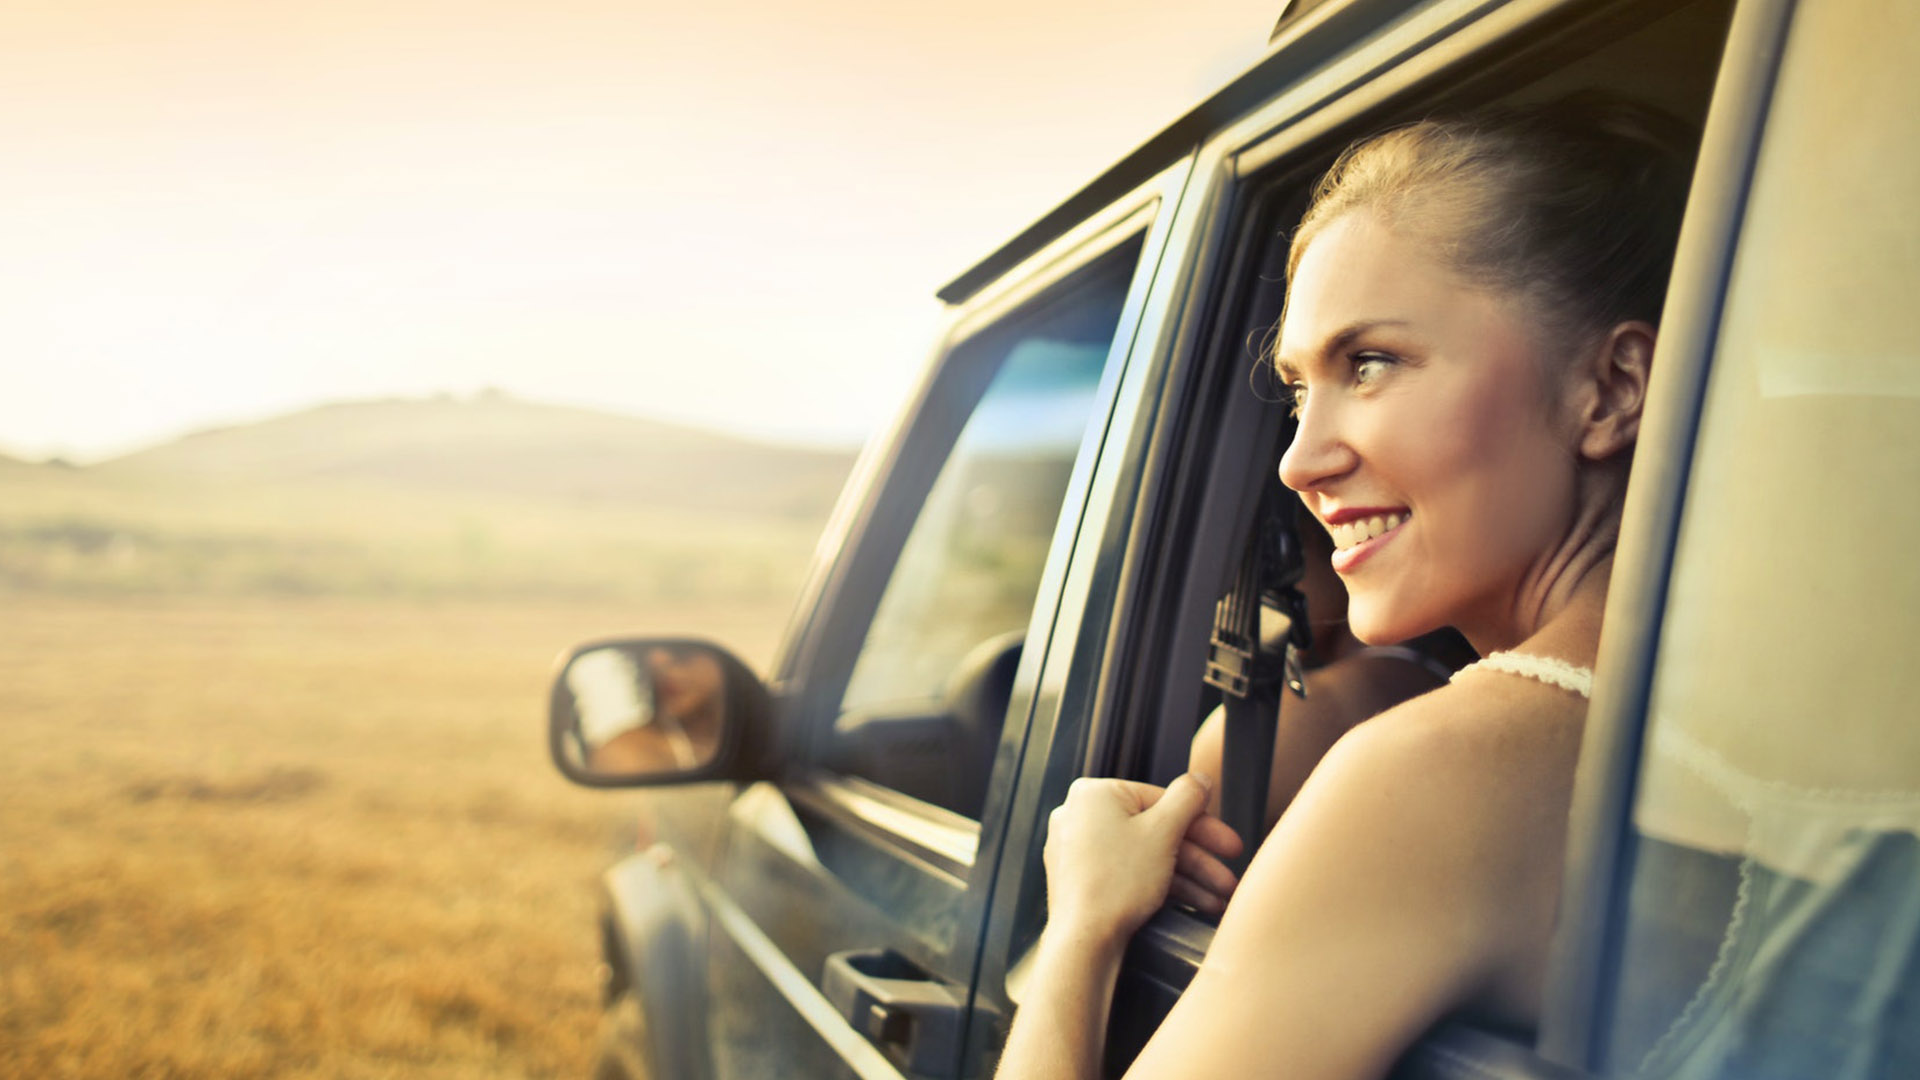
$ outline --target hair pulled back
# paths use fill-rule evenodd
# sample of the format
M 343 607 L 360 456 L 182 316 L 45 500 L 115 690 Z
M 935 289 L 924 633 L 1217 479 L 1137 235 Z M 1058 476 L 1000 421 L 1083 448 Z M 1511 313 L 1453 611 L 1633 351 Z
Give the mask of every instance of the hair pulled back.
M 1307 247 L 1325 226 L 1355 209 L 1371 212 L 1386 228 L 1432 242 L 1442 261 L 1472 283 L 1528 297 L 1549 325 L 1584 336 L 1633 319 L 1657 324 L 1671 267 L 1698 137 L 1685 123 L 1657 109 L 1589 93 L 1546 104 L 1424 120 L 1378 133 L 1349 147 L 1322 179 L 1290 246 L 1289 280 Z

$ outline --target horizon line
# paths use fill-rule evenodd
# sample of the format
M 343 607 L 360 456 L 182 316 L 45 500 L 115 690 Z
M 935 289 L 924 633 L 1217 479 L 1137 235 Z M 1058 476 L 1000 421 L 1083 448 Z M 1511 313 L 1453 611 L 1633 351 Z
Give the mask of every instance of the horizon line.
M 538 407 L 566 409 L 715 434 L 777 447 L 823 451 L 858 453 L 873 433 L 836 437 L 823 434 L 781 433 L 732 426 L 687 414 L 647 414 L 596 403 L 590 404 L 562 399 L 533 397 L 494 385 L 467 391 L 441 390 L 415 394 L 394 394 L 323 399 L 292 407 L 252 413 L 242 418 L 196 422 L 165 435 L 132 439 L 110 444 L 107 449 L 79 450 L 42 443 L 36 448 L 28 448 L 0 433 L 0 456 L 28 465 L 79 468 L 100 466 L 206 434 L 254 426 L 328 407 L 397 403 L 408 404 L 507 402 Z

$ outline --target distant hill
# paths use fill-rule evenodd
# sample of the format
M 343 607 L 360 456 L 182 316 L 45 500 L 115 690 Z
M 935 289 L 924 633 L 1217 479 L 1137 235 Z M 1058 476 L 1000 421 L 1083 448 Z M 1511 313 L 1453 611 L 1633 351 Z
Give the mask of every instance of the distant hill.
M 0 453 L 0 472 L 5 472 L 11 475 L 30 474 L 50 474 L 71 472 L 79 468 L 66 458 L 59 456 L 51 456 L 37 461 Z
M 512 496 L 526 498 L 819 517 L 829 509 L 852 465 L 854 454 L 761 443 L 679 425 L 489 394 L 470 399 L 397 399 L 330 404 L 251 424 L 208 430 L 94 466 L 87 471 L 112 477 L 279 486 L 320 482 L 424 492 Z

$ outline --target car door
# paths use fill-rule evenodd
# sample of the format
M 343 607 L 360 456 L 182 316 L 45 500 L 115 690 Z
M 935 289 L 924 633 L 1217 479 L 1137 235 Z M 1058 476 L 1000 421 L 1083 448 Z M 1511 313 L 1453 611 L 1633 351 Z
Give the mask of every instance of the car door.
M 744 789 L 730 808 L 724 851 L 698 888 L 714 919 L 708 954 L 711 1055 L 717 1076 L 953 1077 L 975 1030 L 969 1025 L 980 928 L 992 892 L 1004 817 L 1015 787 L 1037 675 L 1054 631 L 1075 534 L 1095 495 L 1090 484 L 1166 234 L 1164 208 L 1175 202 L 1189 162 L 1118 198 L 960 307 L 923 385 L 895 430 L 862 463 L 821 549 L 835 554 L 818 566 L 773 687 L 787 765 L 780 780 Z

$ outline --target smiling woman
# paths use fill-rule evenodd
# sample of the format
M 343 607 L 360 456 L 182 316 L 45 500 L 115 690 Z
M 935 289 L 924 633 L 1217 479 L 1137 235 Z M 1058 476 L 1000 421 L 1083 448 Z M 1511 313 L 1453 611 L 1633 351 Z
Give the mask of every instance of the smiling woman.
M 1691 138 L 1679 122 L 1650 110 L 1590 99 L 1493 119 L 1424 123 L 1397 129 L 1355 146 L 1329 172 L 1293 241 L 1288 307 L 1274 364 L 1293 392 L 1301 424 L 1280 473 L 1336 536 L 1335 565 L 1352 589 L 1355 632 L 1364 640 L 1402 640 L 1445 624 L 1459 627 L 1482 651 L 1512 647 L 1554 601 L 1545 590 L 1581 576 L 1556 563 L 1556 535 L 1581 539 L 1592 558 L 1609 556 L 1689 172 Z M 1363 565 L 1392 546 L 1413 569 L 1398 585 L 1425 595 L 1392 594 L 1385 569 L 1362 576 Z M 1401 481 L 1424 494 L 1417 526 L 1385 538 L 1385 517 L 1414 518 Z M 1364 456 L 1366 475 L 1348 475 Z
M 1556 349 L 1521 300 L 1491 291 L 1463 288 L 1430 247 L 1387 226 L 1372 212 L 1358 210 L 1322 230 L 1295 270 L 1293 301 L 1282 327 L 1280 370 L 1294 389 L 1300 425 L 1279 472 L 1335 537 L 1333 565 L 1349 588 L 1354 634 L 1370 643 L 1399 641 L 1452 624 L 1482 651 L 1514 646 L 1549 601 L 1542 591 L 1567 579 L 1549 570 L 1564 557 L 1589 564 L 1607 550 L 1559 544 L 1596 536 L 1591 524 L 1574 531 L 1578 459 L 1566 442 L 1574 403 L 1565 369 L 1581 361 Z M 1652 328 L 1638 323 L 1621 329 L 1621 372 L 1644 372 Z M 1613 500 L 1594 503 L 1594 514 L 1610 514 Z
M 1449 1014 L 1521 1031 L 1535 1026 L 1566 841 L 1566 814 L 1626 480 L 1691 160 L 1677 121 L 1625 104 L 1584 100 L 1402 127 L 1350 148 L 1323 181 L 1295 239 L 1274 365 L 1291 390 L 1298 427 L 1279 474 L 1332 537 L 1356 637 L 1388 644 L 1451 625 L 1487 657 L 1453 682 L 1355 727 L 1326 754 L 1238 883 L 1224 865 L 1242 845 L 1205 807 L 1210 780 L 1189 774 L 1165 790 L 1125 780 L 1081 780 L 1053 818 L 1046 850 L 1049 910 L 1030 985 L 1048 988 L 1023 1004 L 1000 1076 L 1095 1076 L 1107 1001 L 1126 941 L 1180 879 L 1231 901 L 1195 979 L 1127 1073 L 1131 1076 L 1249 1075 L 1257 1067 L 1294 1077 L 1377 1077 L 1418 1035 Z

